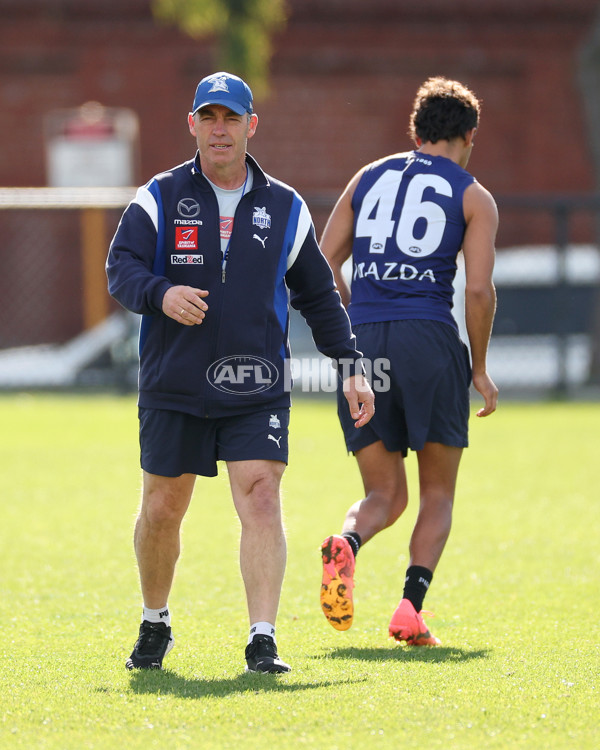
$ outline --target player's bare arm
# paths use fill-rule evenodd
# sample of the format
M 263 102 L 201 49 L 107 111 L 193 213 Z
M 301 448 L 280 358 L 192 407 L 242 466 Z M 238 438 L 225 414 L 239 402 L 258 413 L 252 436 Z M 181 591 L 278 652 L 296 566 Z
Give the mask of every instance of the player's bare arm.
M 350 302 L 350 289 L 342 273 L 342 266 L 352 253 L 353 231 L 354 214 L 351 203 L 355 188 L 364 170 L 362 170 L 353 177 L 338 200 L 326 224 L 321 240 L 320 247 L 332 270 L 337 288 L 340 294 L 343 304 L 347 308 Z
M 492 276 L 495 258 L 495 241 L 498 225 L 498 214 L 496 205 L 490 193 L 478 183 L 473 183 L 465 192 L 463 205 L 467 226 L 463 243 L 466 277 L 465 300 L 465 313 L 466 325 L 471 351 L 473 375 L 473 385 L 484 398 L 484 406 L 477 412 L 477 416 L 486 416 L 494 412 L 497 404 L 498 390 L 487 371 L 487 353 L 496 307 L 496 294 Z
M 163 312 L 169 317 L 184 325 L 190 326 L 199 325 L 203 322 L 208 306 L 203 298 L 208 296 L 209 292 L 204 290 L 182 285 L 177 285 L 169 288 L 163 297 L 162 308 Z

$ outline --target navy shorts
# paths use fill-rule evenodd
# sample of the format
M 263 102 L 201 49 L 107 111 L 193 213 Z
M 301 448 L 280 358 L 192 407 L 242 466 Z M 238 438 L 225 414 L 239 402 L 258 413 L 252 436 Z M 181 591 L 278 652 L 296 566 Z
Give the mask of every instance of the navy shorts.
M 361 324 L 354 327 L 358 349 L 363 352 L 368 370 L 379 357 L 389 360 L 389 366 L 384 369 L 380 360 L 374 367 L 371 380 L 375 396 L 375 415 L 368 424 L 360 428 L 355 428 L 342 392 L 338 387 L 338 412 L 348 451 L 355 452 L 381 439 L 387 450 L 392 452 L 399 451 L 406 456 L 409 449 L 417 451 L 423 449 L 425 442 L 437 442 L 448 446 L 468 447 L 469 394 L 471 367 L 468 349 L 454 329 L 447 324 L 429 320 L 402 320 Z M 379 370 L 387 373 L 390 383 L 378 375 Z
M 177 411 L 144 408 L 139 407 L 141 466 L 146 472 L 167 477 L 175 477 L 188 473 L 211 477 L 217 475 L 217 461 L 262 460 L 288 461 L 289 407 L 216 418 L 203 418 Z

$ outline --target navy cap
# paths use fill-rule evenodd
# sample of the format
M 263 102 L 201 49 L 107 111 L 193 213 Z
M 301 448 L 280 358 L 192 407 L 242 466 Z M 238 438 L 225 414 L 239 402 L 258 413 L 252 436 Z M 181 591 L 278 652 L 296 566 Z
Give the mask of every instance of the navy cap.
M 253 112 L 253 96 L 250 88 L 241 78 L 226 72 L 219 72 L 202 79 L 197 87 L 193 104 L 192 114 L 196 113 L 200 108 L 213 104 L 223 105 L 240 115 Z

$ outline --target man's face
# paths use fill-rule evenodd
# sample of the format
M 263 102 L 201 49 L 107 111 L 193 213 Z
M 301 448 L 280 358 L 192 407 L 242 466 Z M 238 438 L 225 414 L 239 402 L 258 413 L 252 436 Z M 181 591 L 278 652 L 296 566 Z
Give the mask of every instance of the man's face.
M 190 114 L 188 120 L 190 131 L 195 137 L 202 162 L 216 169 L 221 169 L 244 162 L 245 158 L 247 139 L 254 135 L 258 119 L 256 115 L 239 115 L 223 105 L 207 105 L 193 115 Z

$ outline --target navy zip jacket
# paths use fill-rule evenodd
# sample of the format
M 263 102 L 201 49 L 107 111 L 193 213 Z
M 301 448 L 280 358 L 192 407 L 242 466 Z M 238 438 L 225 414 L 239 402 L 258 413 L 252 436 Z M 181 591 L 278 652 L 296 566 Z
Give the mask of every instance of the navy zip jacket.
M 361 359 L 329 267 L 316 242 L 313 224 L 305 202 L 291 187 L 265 174 L 251 156 L 245 157 L 253 172 L 253 188 L 243 195 L 235 214 L 224 277 L 220 237 L 220 217 L 216 195 L 201 171 L 198 157 L 152 178 L 136 195 L 124 212 L 111 244 L 106 265 L 110 294 L 125 308 L 143 316 L 140 329 L 139 406 L 180 411 L 203 417 L 225 416 L 290 405 L 288 300 L 305 317 L 319 351 L 337 361 L 339 374 L 354 374 L 343 368 Z M 185 285 L 207 290 L 208 311 L 201 325 L 184 326 L 162 313 L 163 295 L 172 285 Z

